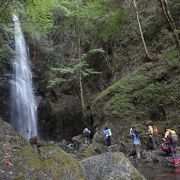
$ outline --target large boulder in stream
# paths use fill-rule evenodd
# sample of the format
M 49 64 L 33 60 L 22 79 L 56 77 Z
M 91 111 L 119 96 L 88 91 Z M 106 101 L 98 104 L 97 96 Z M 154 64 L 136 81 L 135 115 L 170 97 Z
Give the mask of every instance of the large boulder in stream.
M 1 123 L 0 130 L 0 179 L 50 179 L 73 180 L 81 180 L 85 179 L 83 171 L 80 164 L 68 154 L 62 150 L 55 144 L 49 144 L 36 148 L 32 148 L 28 142 L 13 131 L 10 125 L 5 122 L 0 118 L 0 125 Z
M 104 153 L 100 155 L 95 156 L 82 160 L 81 163 L 85 169 L 86 173 L 86 176 L 88 180 L 143 180 L 145 179 L 136 169 L 125 156 L 124 154 L 120 152 L 115 152 L 117 153 Z

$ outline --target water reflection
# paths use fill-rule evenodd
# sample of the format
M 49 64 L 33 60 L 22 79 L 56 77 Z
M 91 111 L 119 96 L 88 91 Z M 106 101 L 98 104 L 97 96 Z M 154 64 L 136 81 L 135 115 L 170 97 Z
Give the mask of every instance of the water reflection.
M 149 163 L 151 164 L 137 164 L 137 163 L 133 165 L 149 180 L 180 180 L 180 167 L 175 168 L 169 163 L 168 163 L 165 165 Z

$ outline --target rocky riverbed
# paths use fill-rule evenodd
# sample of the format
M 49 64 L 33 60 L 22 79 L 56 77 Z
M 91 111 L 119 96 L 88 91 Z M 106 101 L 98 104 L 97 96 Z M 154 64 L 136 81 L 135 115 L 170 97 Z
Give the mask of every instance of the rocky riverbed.
M 84 155 L 80 157 L 81 161 L 77 160 L 72 157 L 82 153 L 83 149 L 82 147 L 80 151 L 74 148 L 73 145 L 66 144 L 64 141 L 64 147 L 66 147 L 68 151 L 66 152 L 60 148 L 61 145 L 57 143 L 40 141 L 38 138 L 31 139 L 30 143 L 15 133 L 9 125 L 1 119 L 0 120 L 1 125 L 0 130 L 0 179 L 51 179 L 74 180 L 99 180 L 110 179 L 114 180 L 125 179 L 135 179 L 133 180 L 146 179 L 140 173 L 130 162 L 123 153 L 119 152 L 108 152 L 104 153 L 100 152 L 98 154 L 94 147 L 88 146 L 84 146 Z M 90 152 L 94 149 L 94 155 Z M 92 156 L 88 158 L 88 156 Z
M 114 144 L 110 147 L 106 148 L 103 143 L 103 139 L 96 137 L 92 144 L 88 145 L 84 143 L 84 137 L 81 135 L 73 137 L 71 143 L 64 140 L 60 142 L 46 141 L 42 141 L 37 138 L 31 139 L 30 143 L 15 133 L 12 129 L 9 124 L 0 119 L 1 126 L 0 131 L 0 179 L 13 179 L 20 178 L 24 179 L 33 178 L 60 178 L 66 180 L 77 180 L 81 179 L 94 180 L 98 179 L 99 180 L 110 179 L 114 180 L 125 179 L 151 179 L 156 180 L 163 179 L 170 179 L 175 180 L 180 178 L 180 167 L 173 168 L 171 162 L 171 157 L 165 157 L 160 149 L 156 151 L 144 150 L 141 151 L 141 159 L 137 160 L 133 155 L 129 154 L 130 150 L 126 150 L 125 144 L 121 143 Z
M 104 146 L 103 141 L 99 136 L 99 138 L 95 137 L 98 141 L 97 143 L 94 139 L 92 144 L 88 145 L 84 143 L 84 136 L 80 135 L 73 138 L 71 143 L 66 142 L 65 140 L 59 143 L 59 146 L 69 153 L 76 159 L 81 162 L 87 161 L 91 161 L 92 160 L 95 167 L 96 167 L 96 160 L 102 156 L 107 153 L 116 153 L 114 154 L 124 151 L 125 155 L 139 172 L 144 175 L 145 178 L 154 180 L 169 179 L 175 180 L 180 178 L 180 167 L 173 168 L 171 161 L 171 156 L 165 156 L 160 147 L 161 146 L 158 147 L 156 151 L 149 150 L 145 150 L 144 146 L 141 151 L 141 158 L 142 159 L 138 160 L 136 158 L 131 152 L 133 148 L 130 144 L 125 144 L 121 143 L 113 144 L 111 147 L 107 148 Z M 92 174 L 96 174 L 96 172 L 89 170 Z M 180 153 L 178 148 L 178 155 L 180 158 Z M 125 146 L 129 146 L 128 148 Z M 94 158 L 95 162 L 93 160 Z M 102 141 L 99 140 L 101 139 Z

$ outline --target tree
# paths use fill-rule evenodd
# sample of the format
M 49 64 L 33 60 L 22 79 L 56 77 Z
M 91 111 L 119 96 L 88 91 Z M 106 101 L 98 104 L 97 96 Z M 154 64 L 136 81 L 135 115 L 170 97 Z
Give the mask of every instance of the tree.
M 170 28 L 173 33 L 173 36 L 175 40 L 176 46 L 179 54 L 180 56 L 180 42 L 177 29 L 176 26 L 176 25 L 172 17 L 169 9 L 167 0 L 159 0 L 159 2 L 161 6 L 162 10 L 167 22 L 168 23 Z
M 74 81 L 78 82 L 78 86 L 79 84 L 79 74 L 81 74 L 81 80 L 85 77 L 95 74 L 102 74 L 99 72 L 95 71 L 91 68 L 89 68 L 89 66 L 87 62 L 86 61 L 88 57 L 89 53 L 90 54 L 98 52 L 103 53 L 105 52 L 101 49 L 94 49 L 90 51 L 86 54 L 84 54 L 81 56 L 81 60 L 79 63 L 79 58 L 71 61 L 76 61 L 76 63 L 68 66 L 62 67 L 51 67 L 50 69 L 52 73 L 51 74 L 51 78 L 49 82 L 49 88 L 53 88 L 58 86 L 58 87 L 62 85 L 62 83 L 70 82 L 74 82 Z
M 10 6 L 11 0 L 3 0 L 1 1 L 0 2 L 0 13 L 1 15 L 3 11 L 7 8 L 8 8 L 9 4 Z
M 141 24 L 139 19 L 139 15 L 138 11 L 137 4 L 136 0 L 133 0 L 133 2 L 135 9 L 137 21 L 140 33 L 142 41 L 146 55 L 147 58 L 150 59 L 151 59 L 150 55 L 147 48 L 143 33 Z
M 84 116 L 85 114 L 85 106 L 84 95 L 84 91 L 83 87 L 82 78 L 81 69 L 79 72 L 79 81 L 80 91 L 80 95 L 81 103 Z M 76 23 L 77 25 L 77 32 L 78 48 L 78 55 L 79 63 L 81 63 L 81 46 L 80 31 L 80 25 L 78 20 L 78 18 Z M 79 8 L 78 1 L 76 1 L 77 10 L 77 14 L 79 12 Z

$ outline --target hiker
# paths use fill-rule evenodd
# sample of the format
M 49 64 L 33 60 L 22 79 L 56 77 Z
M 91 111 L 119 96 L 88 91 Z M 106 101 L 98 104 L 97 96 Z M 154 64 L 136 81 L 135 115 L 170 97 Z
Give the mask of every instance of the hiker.
M 95 130 L 94 136 L 93 137 L 93 141 L 100 144 L 104 144 L 104 135 L 103 131 L 101 131 L 100 127 L 96 127 Z
M 111 138 L 112 134 L 110 129 L 107 127 L 105 127 L 103 131 L 104 135 L 106 139 L 106 145 L 107 147 L 111 146 Z
M 157 146 L 161 144 L 161 140 L 162 136 L 160 139 L 158 128 L 154 122 L 152 122 L 153 134 L 154 139 L 156 147 L 157 149 Z
M 134 150 L 136 154 L 138 159 L 140 159 L 140 146 L 141 144 L 138 136 L 138 132 L 137 132 L 136 128 L 132 127 L 131 129 L 130 127 L 130 135 L 133 136 L 133 140 Z
M 150 149 L 155 150 L 156 150 L 156 145 L 154 137 L 153 127 L 153 123 L 148 122 L 146 125 L 147 127 L 147 133 L 149 140 L 148 138 L 149 144 Z
M 86 139 L 85 143 L 89 145 L 91 142 L 90 138 L 91 134 L 91 131 L 87 128 L 86 127 L 83 131 L 84 136 L 85 134 Z
M 158 129 L 155 123 L 153 121 L 152 125 L 153 131 L 153 135 L 156 136 L 158 135 Z
M 172 156 L 173 160 L 172 161 L 173 164 L 176 164 L 178 160 L 177 158 L 176 149 L 177 144 L 178 140 L 177 135 L 175 131 L 170 129 L 171 128 L 166 128 L 165 130 L 165 134 L 163 139 L 168 141 L 169 145 L 171 146 Z

